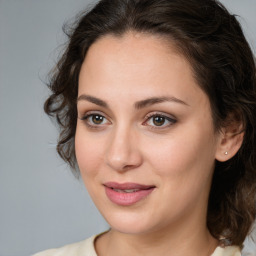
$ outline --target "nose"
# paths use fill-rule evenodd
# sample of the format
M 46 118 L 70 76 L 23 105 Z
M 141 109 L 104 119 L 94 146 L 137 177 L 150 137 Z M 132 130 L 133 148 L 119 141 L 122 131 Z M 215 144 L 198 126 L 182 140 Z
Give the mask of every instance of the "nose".
M 138 136 L 136 136 L 136 132 L 131 129 L 126 128 L 122 127 L 124 128 L 118 128 L 112 133 L 106 155 L 106 162 L 108 166 L 117 171 L 121 172 L 137 168 L 141 165 L 143 160 L 142 155 L 139 149 L 138 142 Z

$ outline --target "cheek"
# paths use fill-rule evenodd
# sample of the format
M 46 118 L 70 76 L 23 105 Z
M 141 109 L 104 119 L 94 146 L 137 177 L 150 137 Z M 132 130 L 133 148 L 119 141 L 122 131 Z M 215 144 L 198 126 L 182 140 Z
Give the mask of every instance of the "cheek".
M 103 158 L 102 147 L 99 147 L 94 138 L 83 132 L 83 130 L 78 127 L 76 132 L 75 139 L 75 149 L 77 162 L 81 173 L 82 177 L 87 176 L 93 175 L 99 168 L 98 168 L 101 163 Z
M 215 160 L 215 153 L 214 137 L 212 131 L 197 128 L 199 127 L 190 125 L 188 129 L 180 130 L 174 134 L 172 134 L 167 138 L 154 142 L 154 146 L 149 146 L 145 147 L 146 151 L 145 154 L 154 168 L 160 175 L 174 177 L 179 177 L 184 178 L 186 174 L 186 178 L 192 178 L 196 179 L 198 175 L 209 175 Z
M 192 167 L 192 163 L 195 155 L 192 149 L 191 151 L 188 147 L 184 147 L 184 142 L 182 144 L 180 140 L 173 139 L 160 143 L 155 143 L 154 147 L 145 147 L 146 151 L 145 154 L 147 157 L 148 161 L 153 168 L 154 172 L 160 176 L 173 178 L 176 176 L 181 176 L 184 172 L 188 172 L 188 166 Z
M 212 136 L 209 140 L 210 134 L 209 132 L 203 133 L 205 136 L 201 136 L 202 132 L 197 130 L 190 129 L 189 132 L 180 134 L 176 133 L 175 136 L 171 136 L 167 139 L 154 144 L 155 146 L 151 148 L 147 147 L 147 153 L 150 164 L 157 176 L 157 180 L 161 188 L 162 197 L 165 198 L 172 202 L 176 209 L 190 209 L 187 207 L 193 207 L 197 204 L 204 202 L 204 205 L 206 205 L 207 200 L 211 183 L 213 169 L 215 160 L 214 159 L 214 146 Z

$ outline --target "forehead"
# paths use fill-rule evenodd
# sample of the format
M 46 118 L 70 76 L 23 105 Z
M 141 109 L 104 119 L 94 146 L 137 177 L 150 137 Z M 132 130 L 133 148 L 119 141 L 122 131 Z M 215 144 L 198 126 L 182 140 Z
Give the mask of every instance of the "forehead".
M 104 36 L 93 44 L 89 49 L 81 69 L 79 80 L 79 93 L 88 92 L 102 96 L 102 97 L 111 96 L 131 95 L 132 92 L 137 101 L 142 97 L 162 96 L 166 94 L 176 94 L 171 96 L 178 97 L 185 101 L 189 101 L 192 95 L 197 94 L 202 92 L 194 78 L 194 74 L 190 65 L 186 58 L 180 54 L 171 41 L 154 35 L 129 32 L 119 37 L 111 35 Z
M 135 65 L 139 67 L 144 66 L 151 64 L 151 68 L 160 61 L 164 62 L 169 58 L 178 58 L 184 62 L 186 62 L 188 69 L 190 67 L 185 58 L 178 52 L 178 48 L 174 46 L 173 42 L 165 37 L 161 37 L 153 34 L 133 32 L 132 31 L 120 36 L 111 35 L 107 35 L 101 38 L 91 45 L 86 55 L 85 62 L 92 62 L 89 64 L 93 64 L 95 62 L 93 60 L 97 61 L 96 57 L 97 58 L 101 58 L 101 62 L 106 60 L 110 65 L 113 58 L 118 64 Z

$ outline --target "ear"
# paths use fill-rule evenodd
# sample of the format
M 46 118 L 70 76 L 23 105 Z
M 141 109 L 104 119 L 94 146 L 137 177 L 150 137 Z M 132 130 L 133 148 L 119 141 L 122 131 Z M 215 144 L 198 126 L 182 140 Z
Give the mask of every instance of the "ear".
M 244 127 L 242 122 L 232 118 L 231 120 L 229 117 L 229 120 L 225 126 L 225 127 L 221 128 L 220 135 L 218 143 L 215 157 L 217 161 L 224 162 L 230 159 L 237 153 L 241 146 L 243 141 L 244 135 L 244 131 L 243 129 Z

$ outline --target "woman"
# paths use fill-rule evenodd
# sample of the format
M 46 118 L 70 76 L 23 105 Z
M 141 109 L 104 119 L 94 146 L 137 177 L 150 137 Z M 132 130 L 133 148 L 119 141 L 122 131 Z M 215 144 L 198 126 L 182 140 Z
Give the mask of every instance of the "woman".
M 70 34 L 70 41 L 52 76 L 50 87 L 53 93 L 45 103 L 45 112 L 56 118 L 61 130 L 57 150 L 61 157 L 75 170 L 79 171 L 88 191 L 99 210 L 110 225 L 110 230 L 81 242 L 37 254 L 37 256 L 56 255 L 85 255 L 112 256 L 141 255 L 238 256 L 244 240 L 250 229 L 255 217 L 256 171 L 256 132 L 256 78 L 255 65 L 252 53 L 237 21 L 217 0 L 102 0 L 89 12 L 81 15 Z

